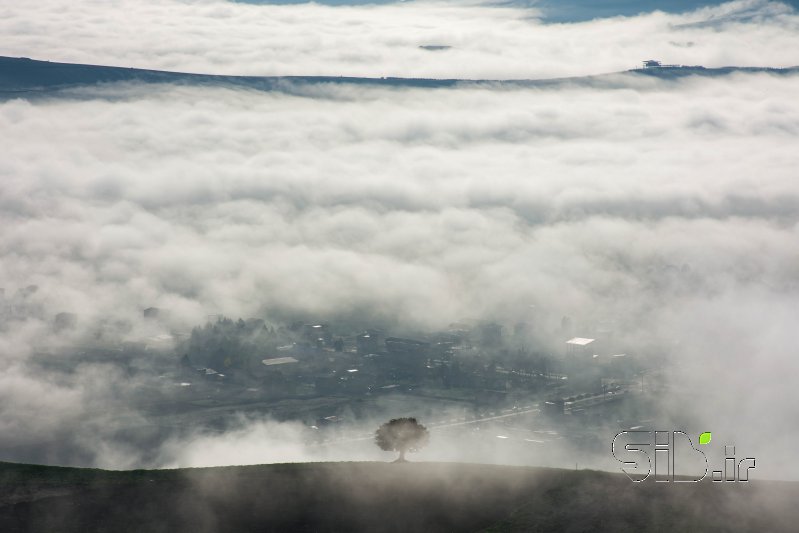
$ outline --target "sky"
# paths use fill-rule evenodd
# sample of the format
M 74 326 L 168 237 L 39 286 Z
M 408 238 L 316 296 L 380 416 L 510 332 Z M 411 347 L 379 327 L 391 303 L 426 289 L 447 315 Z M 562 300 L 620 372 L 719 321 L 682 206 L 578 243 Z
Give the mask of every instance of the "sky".
M 116 430 L 141 419 L 126 403 L 138 384 L 90 366 L 59 382 L 36 374 L 28 363 L 37 351 L 66 341 L 50 337 L 52 314 L 63 311 L 79 313 L 82 325 L 105 319 L 134 319 L 149 305 L 169 309 L 175 328 L 188 329 L 210 314 L 384 321 L 414 328 L 441 327 L 465 317 L 511 323 L 534 304 L 537 321 L 552 327 L 568 314 L 579 324 L 609 323 L 634 346 L 664 345 L 678 362 L 670 378 L 679 398 L 663 399 L 676 424 L 701 424 L 757 457 L 765 477 L 799 479 L 799 468 L 791 462 L 799 398 L 793 329 L 799 285 L 799 186 L 796 181 L 799 77 L 740 72 L 726 77 L 689 77 L 676 81 L 619 75 L 612 85 L 601 89 L 580 81 L 540 88 L 469 86 L 435 90 L 298 83 L 272 93 L 230 88 L 123 84 L 74 89 L 49 97 L 0 99 L 0 259 L 0 275 L 7 299 L 32 283 L 40 289 L 26 300 L 34 317 L 0 331 L 0 448 L 6 453 L 61 438 L 62 450 L 50 451 L 52 462 L 110 467 L 200 465 L 348 456 L 349 450 L 317 455 L 297 444 L 298 429 L 268 420 L 243 421 L 240 432 L 201 436 L 146 451 L 125 448 Z M 0 2 L 0 55 L 216 74 L 410 76 L 492 79 L 547 78 L 623 71 L 650 57 L 684 64 L 785 67 L 799 64 L 799 15 L 787 4 L 744 0 L 682 13 L 653 13 L 563 24 L 543 21 L 537 7 L 418 2 L 374 6 L 250 5 L 216 1 Z M 477 460 L 473 455 L 432 443 L 427 458 Z M 453 48 L 435 53 L 418 49 L 421 44 L 446 44 Z M 492 459 L 518 462 L 497 453 Z

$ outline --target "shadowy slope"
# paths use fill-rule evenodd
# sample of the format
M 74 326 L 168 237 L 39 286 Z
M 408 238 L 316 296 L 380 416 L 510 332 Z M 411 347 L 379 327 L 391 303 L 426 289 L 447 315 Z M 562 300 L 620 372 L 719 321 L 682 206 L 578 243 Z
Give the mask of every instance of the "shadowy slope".
M 771 531 L 794 531 L 799 519 L 799 483 L 752 481 L 748 483 L 632 483 L 624 475 L 592 471 L 445 463 L 311 463 L 152 471 L 108 471 L 0 463 L 0 532 L 143 531 L 154 532 L 271 531 L 324 532 L 359 531 L 379 532 L 538 531 Z

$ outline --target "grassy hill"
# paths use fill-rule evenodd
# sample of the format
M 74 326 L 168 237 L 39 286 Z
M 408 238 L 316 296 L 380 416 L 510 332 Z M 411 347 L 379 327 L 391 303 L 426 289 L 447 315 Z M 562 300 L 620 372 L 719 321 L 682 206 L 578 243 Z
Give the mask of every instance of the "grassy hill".
M 756 481 L 745 483 L 631 483 L 624 475 L 601 472 L 451 463 L 313 463 L 150 471 L 108 471 L 0 463 L 0 531 L 7 533 L 19 531 L 63 532 L 84 531 L 208 532 L 213 531 L 296 531 L 300 532 L 385 531 L 488 531 L 492 532 L 581 531 L 647 532 L 652 531 L 795 531 L 799 520 L 799 483 Z

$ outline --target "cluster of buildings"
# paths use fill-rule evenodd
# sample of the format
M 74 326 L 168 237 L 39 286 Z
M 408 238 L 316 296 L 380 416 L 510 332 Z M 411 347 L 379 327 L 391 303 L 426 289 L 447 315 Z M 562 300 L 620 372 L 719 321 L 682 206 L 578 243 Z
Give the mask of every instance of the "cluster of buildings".
M 422 391 L 427 395 L 468 397 L 476 404 L 512 404 L 518 396 L 540 398 L 546 412 L 553 415 L 582 414 L 624 399 L 631 383 L 642 370 L 641 361 L 618 346 L 611 326 L 601 325 L 590 329 L 590 335 L 580 336 L 570 318 L 564 316 L 555 332 L 534 331 L 533 323 L 519 322 L 509 327 L 489 321 L 457 322 L 440 331 L 401 336 L 379 329 L 365 329 L 357 332 L 336 330 L 326 323 L 302 323 L 284 326 L 271 325 L 258 318 L 232 320 L 221 316 L 210 316 L 207 324 L 183 335 L 168 329 L 169 313 L 164 309 L 149 307 L 141 311 L 141 321 L 154 332 L 147 337 L 114 346 L 108 361 L 126 361 L 127 367 L 148 367 L 143 361 L 155 353 L 160 362 L 169 360 L 184 395 L 224 395 L 233 390 L 245 390 L 253 397 L 265 400 L 288 398 L 336 397 L 359 398 L 390 393 Z M 22 288 L 9 299 L 0 288 L 0 309 L 4 317 L 30 312 L 37 286 Z M 68 311 L 52 315 L 52 328 L 55 333 L 74 331 L 80 324 L 80 316 Z M 101 361 L 108 350 L 98 344 L 83 355 Z M 538 345 L 535 338 L 562 337 L 559 345 Z M 115 326 L 118 334 L 131 330 Z
M 551 398 L 563 413 L 572 413 L 600 403 L 620 399 L 622 384 L 631 377 L 635 368 L 627 354 L 607 351 L 614 344 L 608 334 L 605 338 L 571 337 L 564 340 L 562 353 L 544 353 L 521 347 L 515 340 L 527 333 L 529 325 L 517 324 L 504 336 L 504 326 L 492 322 L 454 323 L 447 330 L 413 336 L 396 336 L 379 329 L 367 329 L 355 334 L 341 334 L 323 323 L 299 324 L 283 328 L 270 327 L 257 319 L 241 320 L 218 319 L 215 327 L 204 326 L 205 336 L 197 341 L 194 352 L 191 344 L 177 348 L 187 350 L 180 362 L 187 381 L 192 376 L 201 380 L 249 387 L 265 398 L 335 397 L 361 397 L 400 392 L 447 396 L 458 390 L 478 404 L 499 404 L 511 402 L 517 396 Z M 573 401 L 569 397 L 587 395 Z
M 652 59 L 642 60 L 642 67 L 644 70 L 655 69 L 704 69 L 705 67 L 698 65 L 692 65 L 692 66 L 677 64 L 665 64 L 658 60 Z

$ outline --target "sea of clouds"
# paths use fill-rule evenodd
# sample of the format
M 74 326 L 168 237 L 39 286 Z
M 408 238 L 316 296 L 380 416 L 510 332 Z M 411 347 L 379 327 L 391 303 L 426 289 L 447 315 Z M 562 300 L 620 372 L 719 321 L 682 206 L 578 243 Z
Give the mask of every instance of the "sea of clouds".
M 0 278 L 8 296 L 31 283 L 39 287 L 28 303 L 46 311 L 43 319 L 15 323 L 0 334 L 0 447 L 11 460 L 17 450 L 45 445 L 53 462 L 121 467 L 347 458 L 346 451 L 318 452 L 301 447 L 298 428 L 266 421 L 243 425 L 241 431 L 169 442 L 157 450 L 135 450 L 120 443 L 119 428 L 142 421 L 125 401 L 137 392 L 137 383 L 92 367 L 56 382 L 34 373 L 26 362 L 49 337 L 51 314 L 77 312 L 83 325 L 109 318 L 133 320 L 149 305 L 169 309 L 174 327 L 185 330 L 213 314 L 383 321 L 413 328 L 439 328 L 464 317 L 512 322 L 532 304 L 543 326 L 554 328 L 565 314 L 586 325 L 612 319 L 620 336 L 643 346 L 662 345 L 678 359 L 672 378 L 674 422 L 700 420 L 750 456 L 773 477 L 798 477 L 799 468 L 790 463 L 799 402 L 794 328 L 799 294 L 799 99 L 799 77 L 740 73 L 722 77 L 689 77 L 676 82 L 621 74 L 603 89 L 581 80 L 547 87 L 472 86 L 436 89 L 298 84 L 278 92 L 183 86 L 125 84 L 73 89 L 45 98 L 0 100 Z M 32 5 L 0 0 L 0 55 L 220 74 L 304 74 L 481 78 L 537 78 L 621 71 L 650 56 L 685 64 L 782 66 L 799 65 L 799 16 L 788 5 L 746 0 L 678 15 L 657 13 L 572 24 L 543 24 L 535 9 L 423 2 L 353 7 L 247 5 L 216 1 L 86 1 L 67 4 L 50 0 Z M 466 457 L 433 441 L 430 457 L 456 459 Z M 427 52 L 418 45 L 451 44 L 450 51 Z

